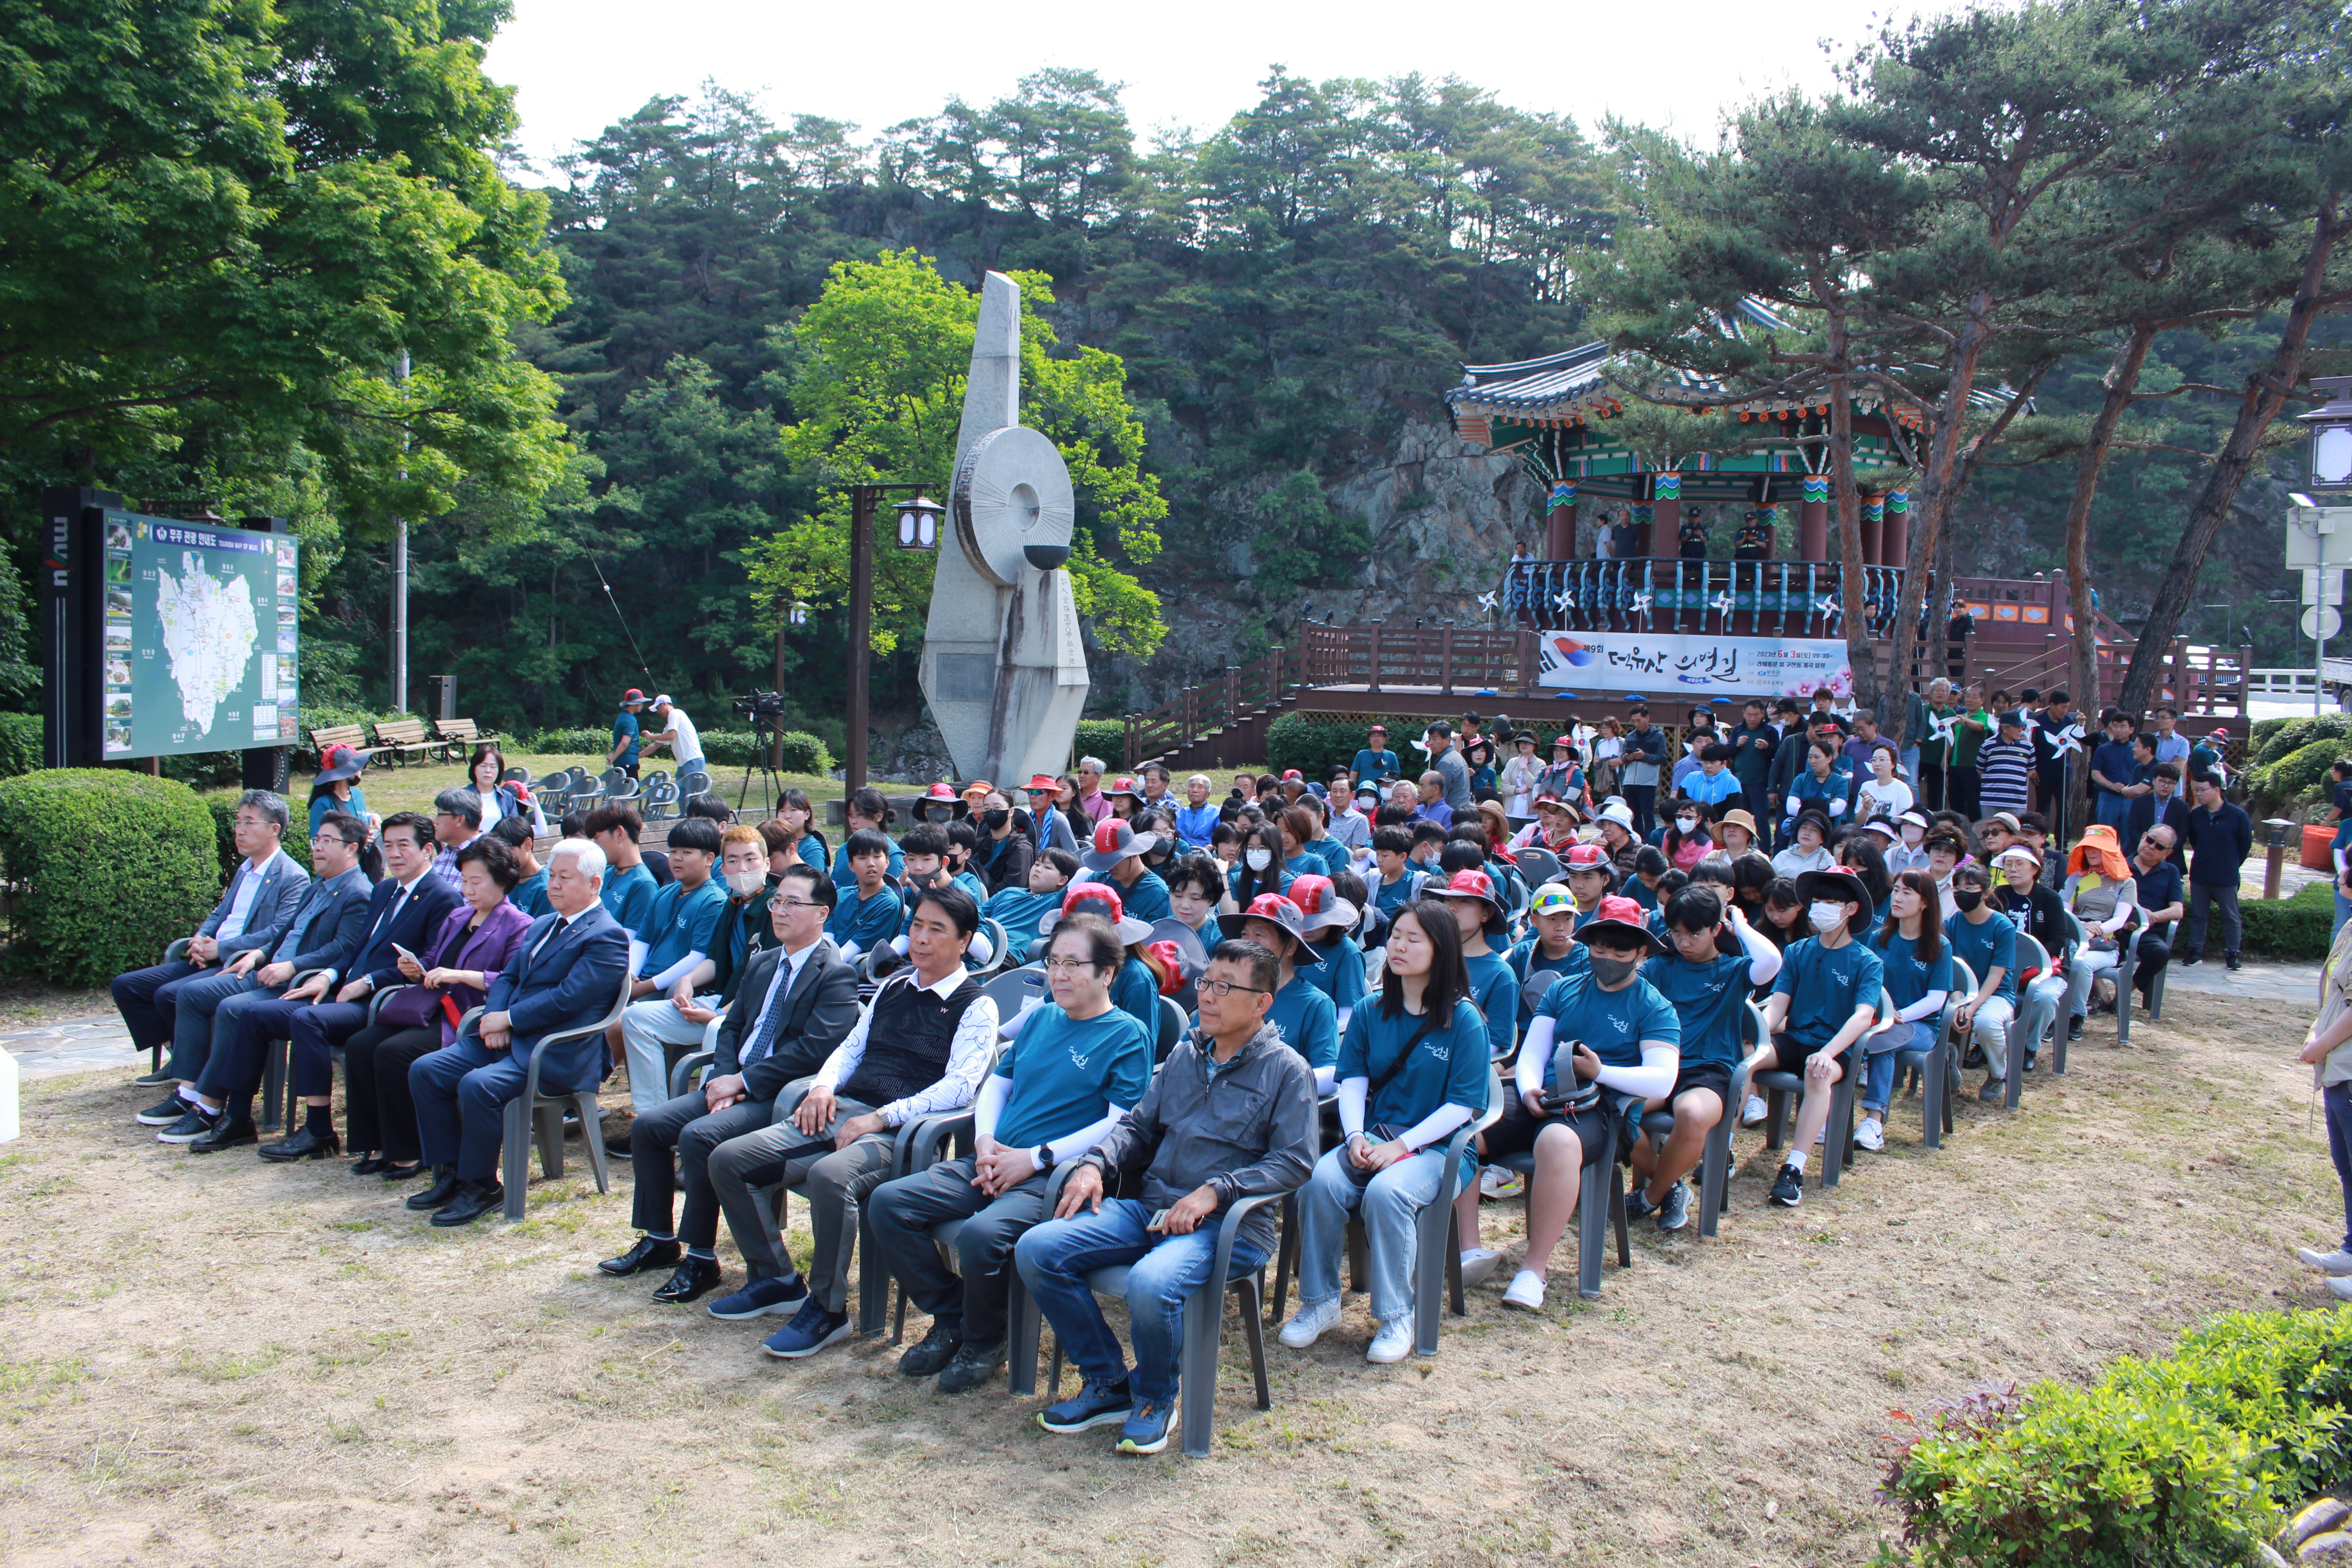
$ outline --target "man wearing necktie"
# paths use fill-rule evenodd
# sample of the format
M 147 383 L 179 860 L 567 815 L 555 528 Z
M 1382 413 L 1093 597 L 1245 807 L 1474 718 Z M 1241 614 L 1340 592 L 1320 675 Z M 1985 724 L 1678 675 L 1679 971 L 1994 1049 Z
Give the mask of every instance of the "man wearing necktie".
M 491 989 L 472 1033 L 418 1058 L 409 1068 L 422 1155 L 436 1177 L 431 1188 L 406 1200 L 410 1210 L 432 1212 L 436 1226 L 467 1225 L 503 1202 L 505 1194 L 498 1176 L 505 1107 L 525 1091 L 530 1056 L 545 1037 L 591 1028 L 613 1012 L 629 973 L 629 934 L 599 903 L 606 861 L 603 850 L 592 841 L 566 838 L 550 851 L 547 894 L 551 912 L 533 924 Z M 611 1059 L 602 1033 L 586 1033 L 551 1046 L 539 1061 L 541 1091 L 551 1096 L 589 1089 L 611 1070 Z
M 748 958 L 741 984 L 719 1032 L 714 1058 L 701 1087 L 638 1115 L 629 1132 L 635 1184 L 634 1222 L 643 1235 L 625 1253 L 599 1264 L 604 1272 L 620 1278 L 658 1268 L 674 1268 L 655 1300 L 689 1301 L 710 1289 L 719 1275 L 714 1247 L 719 1205 L 708 1167 L 712 1152 L 731 1139 L 769 1130 L 778 1098 L 793 1083 L 813 1074 L 848 1034 L 858 1015 L 856 971 L 843 961 L 823 929 L 839 894 L 826 873 L 797 862 L 786 868 L 768 901 L 768 918 L 779 945 L 760 950 Z M 682 1220 L 674 1226 L 672 1149 L 686 1195 Z

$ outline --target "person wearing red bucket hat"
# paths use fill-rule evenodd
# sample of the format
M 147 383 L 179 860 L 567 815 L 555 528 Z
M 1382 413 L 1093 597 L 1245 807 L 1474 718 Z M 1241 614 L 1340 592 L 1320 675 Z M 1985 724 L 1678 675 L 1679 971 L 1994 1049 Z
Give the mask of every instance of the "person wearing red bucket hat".
M 1315 1072 L 1318 1095 L 1330 1092 L 1339 1046 L 1337 1009 L 1332 998 L 1305 975 L 1324 963 L 1319 951 L 1307 941 L 1307 915 L 1290 897 L 1283 894 L 1260 894 L 1241 913 L 1218 916 L 1218 926 L 1223 940 L 1243 938 L 1261 943 L 1276 953 L 1278 962 L 1277 983 L 1267 1019 Z
M 1487 1027 L 1490 1058 L 1497 1059 L 1508 1055 L 1517 1037 L 1517 985 L 1507 962 L 1494 950 L 1490 940 L 1507 935 L 1508 921 L 1491 877 L 1483 869 L 1466 868 L 1453 872 L 1448 879 L 1425 889 L 1423 896 L 1444 903 L 1454 912 L 1459 927 L 1470 999 L 1477 1005 Z
M 1759 1068 L 1799 1074 L 1805 1085 L 1791 1142 L 1768 1197 L 1776 1206 L 1795 1207 L 1801 1202 L 1804 1167 L 1812 1146 L 1827 1123 L 1834 1085 L 1862 1067 L 1856 1047 L 1875 1019 L 1884 987 L 1883 963 L 1877 951 L 1860 939 L 1873 917 L 1873 900 L 1860 877 L 1845 867 L 1807 872 L 1797 879 L 1798 897 L 1807 904 L 1812 935 L 1789 947 L 1763 1013 L 1771 1047 Z
M 1331 998 L 1337 1012 L 1337 1026 L 1344 1031 L 1351 1009 L 1361 1001 L 1365 989 L 1362 951 L 1350 935 L 1362 918 L 1358 903 L 1342 896 L 1334 879 L 1312 873 L 1296 878 L 1285 895 L 1300 907 L 1303 919 L 1302 936 L 1318 961 L 1301 973 L 1306 980 Z
M 608 766 L 617 768 L 633 779 L 639 776 L 641 733 L 639 715 L 646 704 L 646 696 L 640 689 L 629 688 L 621 697 L 613 729 L 614 742 L 607 758 Z
M 1148 868 L 1144 857 L 1161 843 L 1158 833 L 1135 831 L 1129 820 L 1114 817 L 1096 826 L 1089 852 L 1080 857 L 1083 879 L 1108 883 L 1119 889 L 1122 907 L 1133 917 L 1148 922 L 1166 918 L 1172 912 L 1165 879 Z
M 1628 1112 L 1670 1089 L 1676 1076 L 1682 1026 L 1672 1006 L 1640 975 L 1641 963 L 1665 945 L 1647 929 L 1643 910 L 1627 898 L 1607 897 L 1577 936 L 1588 951 L 1588 966 L 1555 982 L 1528 1022 L 1502 1118 L 1479 1140 L 1485 1158 L 1533 1152 L 1537 1168 L 1529 1187 L 1528 1247 L 1503 1300 L 1507 1306 L 1535 1311 L 1543 1306 L 1547 1265 L 1579 1202 L 1582 1166 L 1591 1158 L 1618 1152 Z
M 1041 918 L 1037 942 L 1050 950 L 1052 933 L 1060 922 L 1080 913 L 1095 915 L 1109 923 L 1127 954 L 1113 978 L 1110 991 L 1112 1005 L 1140 1020 L 1156 1041 L 1160 1018 L 1159 998 L 1166 976 L 1158 961 L 1147 955 L 1143 948 L 1152 940 L 1152 926 L 1127 910 L 1118 889 L 1100 881 L 1073 881 L 1066 890 L 1060 910 Z

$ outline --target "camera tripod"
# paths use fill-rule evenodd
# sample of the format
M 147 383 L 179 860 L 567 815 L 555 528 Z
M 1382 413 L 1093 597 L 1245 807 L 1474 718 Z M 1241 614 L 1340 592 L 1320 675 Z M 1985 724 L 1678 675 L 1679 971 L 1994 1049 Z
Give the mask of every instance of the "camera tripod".
M 763 816 L 773 816 L 779 809 L 785 786 L 782 774 L 771 763 L 772 742 L 783 732 L 782 718 L 756 712 L 751 718 L 754 746 L 739 787 L 738 814 L 741 815 L 754 772 L 762 777 Z

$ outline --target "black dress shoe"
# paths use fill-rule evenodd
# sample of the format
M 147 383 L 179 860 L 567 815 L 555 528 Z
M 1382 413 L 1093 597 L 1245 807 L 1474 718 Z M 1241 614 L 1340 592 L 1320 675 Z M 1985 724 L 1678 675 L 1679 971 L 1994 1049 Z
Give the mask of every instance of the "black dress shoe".
M 383 1170 L 387 1163 L 380 1154 L 371 1154 L 353 1163 L 350 1168 L 352 1174 L 360 1175 L 376 1174 Z
M 683 1249 L 675 1239 L 664 1240 L 643 1236 L 623 1255 L 599 1262 L 598 1268 L 610 1276 L 625 1277 L 650 1269 L 676 1265 L 683 1255 Z
M 454 1200 L 465 1184 L 454 1176 L 454 1166 L 435 1166 L 436 1182 L 424 1192 L 409 1196 L 405 1201 L 406 1208 L 415 1211 L 436 1210 Z
M 296 1131 L 278 1142 L 262 1147 L 258 1152 L 261 1158 L 273 1163 L 291 1163 L 306 1159 L 322 1159 L 341 1153 L 339 1136 L 331 1131 L 322 1135 L 304 1127 Z
M 633 1160 L 634 1152 L 630 1135 L 625 1133 L 604 1137 L 604 1142 L 607 1157 L 623 1160 Z
M 436 1226 L 453 1227 L 468 1224 L 502 1205 L 504 1196 L 503 1186 L 494 1179 L 460 1183 L 460 1194 L 455 1200 L 433 1215 L 430 1223 Z
M 676 1304 L 690 1302 L 714 1289 L 721 1280 L 721 1268 L 715 1259 L 698 1258 L 688 1256 L 680 1260 L 667 1281 L 652 1294 L 656 1301 Z
M 259 1142 L 257 1125 L 251 1121 L 238 1122 L 216 1122 L 211 1130 L 184 1145 L 190 1152 L 199 1154 L 216 1152 L 238 1145 Z
M 944 1325 L 935 1318 L 924 1339 L 901 1356 L 897 1369 L 903 1374 L 912 1377 L 934 1376 L 946 1367 L 963 1346 L 964 1339 L 961 1324 Z
M 421 1161 L 402 1165 L 384 1162 L 379 1173 L 383 1180 L 388 1183 L 412 1179 L 424 1173 L 425 1167 Z
M 132 1081 L 133 1087 L 159 1087 L 175 1082 L 175 1076 L 168 1067 L 137 1076 Z

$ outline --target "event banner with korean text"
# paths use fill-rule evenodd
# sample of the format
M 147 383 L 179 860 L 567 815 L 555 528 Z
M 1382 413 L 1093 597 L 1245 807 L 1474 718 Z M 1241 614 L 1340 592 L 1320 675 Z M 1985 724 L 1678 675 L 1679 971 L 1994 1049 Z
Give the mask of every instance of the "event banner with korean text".
M 1838 640 L 1638 632 L 1547 632 L 1537 634 L 1542 661 L 1538 685 L 1578 693 L 1624 693 L 1663 702 L 1682 697 L 1699 702 L 1716 697 L 1804 697 L 1825 685 L 1842 700 L 1851 696 L 1853 682 L 1846 644 Z
M 299 542 L 290 536 L 108 510 L 103 515 L 100 540 L 103 571 L 103 752 L 110 758 L 235 751 L 289 743 L 295 740 L 298 712 Z

